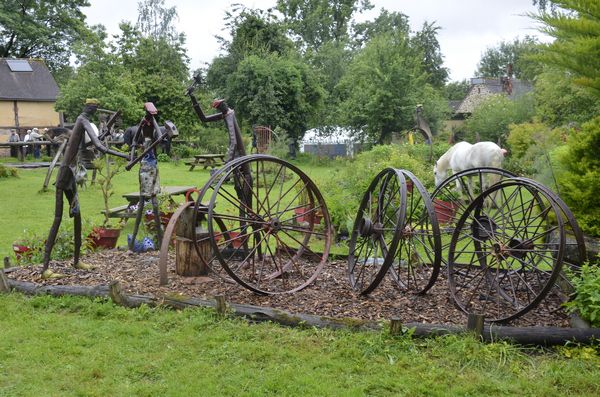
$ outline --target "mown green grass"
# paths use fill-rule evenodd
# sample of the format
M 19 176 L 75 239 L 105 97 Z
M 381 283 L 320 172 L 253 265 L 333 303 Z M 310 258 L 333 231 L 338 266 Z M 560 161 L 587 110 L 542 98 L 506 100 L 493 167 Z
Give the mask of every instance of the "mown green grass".
M 529 396 L 599 395 L 600 359 L 589 349 L 570 349 L 568 359 L 558 351 L 521 350 L 507 343 L 482 344 L 472 338 L 455 336 L 425 340 L 413 340 L 408 337 L 392 337 L 386 332 L 349 332 L 308 329 L 302 330 L 285 328 L 270 324 L 250 324 L 241 320 L 219 319 L 211 309 L 176 311 L 149 308 L 125 309 L 103 300 L 69 297 L 25 297 L 19 294 L 0 295 L 0 328 L 3 332 L 0 347 L 0 396 L 78 395 L 99 396 L 270 395 L 366 396 L 408 395 L 413 396 L 450 396 L 510 395 Z
M 177 311 L 150 308 L 124 309 L 106 301 L 72 297 L 27 297 L 14 293 L 0 296 L 0 396 L 120 396 L 253 395 L 384 396 L 388 395 L 441 396 L 520 395 L 527 396 L 600 395 L 600 360 L 594 348 L 572 348 L 556 350 L 523 350 L 507 343 L 483 344 L 470 337 L 456 336 L 423 340 L 391 336 L 386 332 L 351 332 L 285 328 L 270 324 L 250 324 L 240 320 L 220 319 L 209 309 Z M 42 170 L 20 170 L 18 179 L 0 179 L 0 220 L 0 256 L 11 252 L 11 245 L 26 229 L 45 234 L 53 218 L 54 193 L 39 193 L 46 171 Z M 160 163 L 162 185 L 202 185 L 208 178 L 208 171 L 190 171 L 183 165 Z M 101 195 L 99 189 L 92 186 L 80 193 L 84 219 L 100 223 Z M 117 176 L 111 207 L 125 203 L 120 194 L 137 190 L 137 171 Z M 319 185 L 328 172 L 326 167 L 300 165 Z M 72 223 L 66 215 L 63 221 Z
M 0 249 L 0 257 L 12 256 L 12 243 L 26 235 L 26 231 L 44 235 L 49 229 L 54 217 L 55 192 L 52 184 L 48 192 L 40 192 L 47 171 L 46 167 L 38 169 L 22 169 L 18 171 L 19 178 L 4 178 L 0 179 Z M 202 187 L 209 178 L 209 171 L 197 168 L 190 172 L 183 162 L 177 163 L 159 163 L 159 169 L 161 185 L 186 185 Z M 89 226 L 102 224 L 103 217 L 100 212 L 103 208 L 102 194 L 99 187 L 88 182 L 87 188 L 79 190 L 80 203 L 84 222 Z M 120 173 L 113 179 L 114 193 L 110 200 L 110 208 L 126 204 L 123 194 L 138 190 L 138 170 L 136 166 L 132 171 Z M 300 165 L 301 169 L 314 179 L 318 187 L 320 179 L 326 177 L 326 167 L 306 165 Z M 134 221 L 130 220 L 122 232 L 119 244 L 126 245 L 126 235 L 132 231 Z M 69 217 L 65 209 L 61 228 L 72 226 L 73 222 Z M 182 201 L 184 197 L 176 197 L 176 201 Z M 69 205 L 65 198 L 65 208 Z M 56 174 L 56 170 L 51 181 L 53 182 Z M 91 172 L 87 179 L 91 179 Z
M 26 230 L 38 233 L 47 233 L 54 218 L 55 192 L 52 184 L 48 192 L 40 192 L 47 170 L 46 168 L 32 170 L 22 169 L 18 172 L 19 178 L 0 179 L 0 201 L 2 205 L 0 209 L 0 217 L 2 224 L 0 231 L 0 256 L 6 256 L 12 252 L 11 244 L 24 235 Z M 209 176 L 208 171 L 196 171 L 189 172 L 184 164 L 160 163 L 160 177 L 162 185 L 187 185 L 202 186 Z M 102 224 L 103 216 L 99 213 L 103 208 L 102 194 L 99 187 L 88 182 L 88 188 L 79 190 L 80 203 L 84 221 L 88 226 Z M 116 176 L 114 180 L 114 194 L 110 199 L 110 206 L 115 207 L 127 203 L 121 194 L 138 190 L 138 174 L 137 167 L 129 172 L 124 172 Z M 131 231 L 133 223 L 131 220 L 123 231 L 120 243 L 124 244 L 127 233 Z M 63 214 L 63 220 L 61 228 L 74 223 L 65 210 Z M 53 182 L 56 175 L 56 170 L 51 181 Z M 65 198 L 65 208 L 69 207 Z M 91 179 L 91 172 L 87 179 Z M 179 196 L 178 200 L 184 199 Z

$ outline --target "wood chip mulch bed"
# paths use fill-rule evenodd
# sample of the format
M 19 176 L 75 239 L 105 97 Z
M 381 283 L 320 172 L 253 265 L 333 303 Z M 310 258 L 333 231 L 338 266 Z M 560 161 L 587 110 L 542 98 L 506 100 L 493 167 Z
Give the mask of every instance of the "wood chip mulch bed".
M 223 295 L 228 302 L 276 308 L 291 312 L 343 318 L 355 318 L 369 320 L 387 320 L 398 317 L 403 323 L 415 322 L 437 324 L 466 325 L 466 315 L 455 307 L 449 294 L 445 278 L 441 275 L 436 285 L 424 296 L 403 294 L 387 279 L 368 297 L 359 296 L 351 288 L 346 276 L 346 261 L 333 261 L 327 265 L 313 284 L 296 293 L 271 296 L 259 296 L 236 284 L 227 283 L 216 277 L 182 277 L 175 274 L 173 258 L 169 262 L 169 283 L 165 286 L 159 286 L 158 265 L 158 252 L 136 254 L 120 250 L 109 250 L 91 254 L 83 258 L 83 262 L 96 266 L 91 272 L 73 269 L 68 261 L 53 261 L 50 266 L 53 271 L 69 275 L 65 278 L 54 280 L 41 280 L 41 266 L 28 266 L 12 271 L 8 276 L 13 279 L 38 283 L 44 285 L 107 285 L 113 281 L 119 281 L 125 293 L 141 295 L 194 297 L 204 299 L 211 299 L 217 295 Z M 515 326 L 546 326 L 569 327 L 569 316 L 560 305 L 559 296 L 551 293 L 537 308 L 509 324 Z

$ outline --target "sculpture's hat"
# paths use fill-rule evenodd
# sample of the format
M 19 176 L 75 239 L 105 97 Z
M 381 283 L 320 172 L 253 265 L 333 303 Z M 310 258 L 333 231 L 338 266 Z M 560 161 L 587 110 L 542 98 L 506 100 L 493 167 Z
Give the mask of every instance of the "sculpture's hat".
M 85 101 L 85 105 L 99 105 L 99 101 L 95 98 L 87 98 Z

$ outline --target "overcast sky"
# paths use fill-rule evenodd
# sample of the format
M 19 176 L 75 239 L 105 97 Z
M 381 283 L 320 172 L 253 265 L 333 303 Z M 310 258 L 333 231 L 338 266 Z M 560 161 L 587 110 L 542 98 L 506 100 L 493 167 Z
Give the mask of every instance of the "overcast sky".
M 524 14 L 537 11 L 530 0 L 371 0 L 374 9 L 360 16 L 359 20 L 374 19 L 382 7 L 390 11 L 398 11 L 408 15 L 413 30 L 419 30 L 424 21 L 436 21 L 441 28 L 439 32 L 439 39 L 446 66 L 450 71 L 450 79 L 457 80 L 473 77 L 478 62 L 484 50 L 501 42 L 528 35 L 538 36 L 543 42 L 549 40 L 538 32 L 533 21 Z M 218 54 L 219 47 L 214 35 L 226 35 L 223 17 L 233 3 L 242 3 L 248 7 L 264 9 L 274 6 L 277 0 L 166 0 L 166 6 L 176 6 L 179 16 L 178 31 L 185 33 L 187 37 L 188 55 L 191 59 L 191 68 L 195 69 L 209 62 Z M 118 24 L 124 20 L 135 22 L 137 18 L 137 0 L 90 0 L 91 7 L 82 9 L 87 16 L 88 24 L 103 24 L 107 29 L 109 34 L 119 34 Z

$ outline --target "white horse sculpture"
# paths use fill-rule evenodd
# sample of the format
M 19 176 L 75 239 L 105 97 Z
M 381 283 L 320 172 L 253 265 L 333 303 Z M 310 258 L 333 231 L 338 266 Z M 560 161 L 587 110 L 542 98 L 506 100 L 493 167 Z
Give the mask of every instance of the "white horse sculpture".
M 451 147 L 448 151 L 441 156 L 434 166 L 434 173 L 436 186 L 440 185 L 446 177 L 449 170 L 454 174 L 464 170 L 472 168 L 489 167 L 501 168 L 502 163 L 507 152 L 506 149 L 502 149 L 497 144 L 487 141 L 474 144 L 466 142 L 460 142 Z M 460 186 L 457 180 L 457 188 L 460 192 Z

